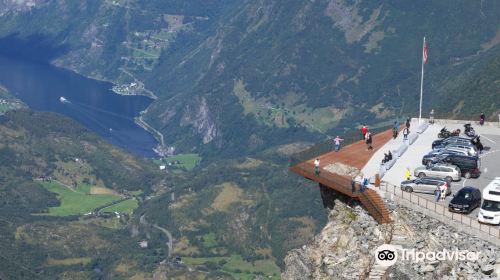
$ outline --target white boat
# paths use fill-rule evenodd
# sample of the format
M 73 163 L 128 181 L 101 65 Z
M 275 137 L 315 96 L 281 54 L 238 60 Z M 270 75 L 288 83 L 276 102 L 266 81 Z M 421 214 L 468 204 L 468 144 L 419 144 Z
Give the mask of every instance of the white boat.
M 62 95 L 59 99 L 61 103 L 65 103 L 70 102 L 64 97 Z

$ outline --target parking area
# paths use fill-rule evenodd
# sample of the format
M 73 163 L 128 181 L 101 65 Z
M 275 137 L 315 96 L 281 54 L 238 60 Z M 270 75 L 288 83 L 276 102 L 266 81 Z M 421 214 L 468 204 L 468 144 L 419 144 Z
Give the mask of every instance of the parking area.
M 460 181 L 452 182 L 452 193 L 455 193 L 464 186 L 472 186 L 482 190 L 496 177 L 500 177 L 500 127 L 496 124 L 489 124 L 481 127 L 477 124 L 473 124 L 474 129 L 481 137 L 481 141 L 485 148 L 483 152 L 480 156 L 480 166 L 481 174 L 479 178 L 466 179 L 462 177 Z M 464 122 L 459 123 L 442 121 L 428 127 L 426 131 L 419 135 L 419 137 L 398 160 L 391 169 L 385 173 L 383 180 L 396 186 L 400 186 L 401 181 L 405 180 L 405 168 L 410 168 L 413 176 L 413 170 L 417 167 L 422 166 L 421 161 L 423 156 L 432 150 L 432 142 L 437 139 L 437 135 L 444 126 L 451 131 L 460 128 L 463 132 L 463 126 Z M 369 177 L 374 176 L 378 171 L 385 152 L 396 149 L 404 141 L 400 134 L 397 139 L 389 141 L 371 159 L 363 169 L 363 173 Z M 434 200 L 434 196 L 430 194 L 423 194 L 413 193 L 426 198 L 430 200 Z M 413 120 L 411 126 L 411 133 L 416 133 L 417 121 Z M 442 205 L 447 207 L 453 195 L 447 197 L 444 202 L 438 202 Z M 477 218 L 479 208 L 476 208 L 472 213 L 468 214 L 471 218 Z

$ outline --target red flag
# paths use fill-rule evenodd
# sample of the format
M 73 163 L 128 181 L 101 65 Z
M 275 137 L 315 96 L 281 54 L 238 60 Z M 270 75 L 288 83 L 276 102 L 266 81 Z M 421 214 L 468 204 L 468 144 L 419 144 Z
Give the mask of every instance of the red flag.
M 426 43 L 424 40 L 423 53 L 423 63 L 425 64 L 427 60 L 427 48 Z

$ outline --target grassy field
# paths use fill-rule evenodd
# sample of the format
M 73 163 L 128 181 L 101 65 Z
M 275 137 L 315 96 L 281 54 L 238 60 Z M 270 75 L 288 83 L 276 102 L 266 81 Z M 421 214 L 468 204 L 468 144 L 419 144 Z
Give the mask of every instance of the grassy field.
M 217 244 L 216 238 L 214 233 L 209 233 L 204 235 L 203 236 L 203 245 L 208 248 L 211 248 L 216 246 Z
M 78 265 L 85 265 L 91 262 L 91 258 L 87 257 L 83 257 L 79 258 L 75 258 L 59 259 L 55 259 L 49 258 L 47 261 L 47 265 L 50 266 L 59 266 Z
M 78 215 L 87 213 L 100 206 L 108 204 L 121 198 L 120 196 L 108 194 L 102 195 L 90 195 L 90 186 L 86 185 L 79 185 L 76 190 L 72 190 L 54 181 L 52 182 L 42 184 L 46 189 L 57 194 L 59 200 L 61 205 L 57 207 L 49 207 L 49 215 L 60 216 Z
M 155 160 L 154 162 L 159 165 L 167 164 L 169 162 L 178 161 L 181 163 L 179 164 L 174 165 L 171 167 L 178 168 L 184 168 L 187 170 L 192 170 L 198 163 L 201 159 L 201 157 L 197 154 L 180 154 L 178 155 L 173 156 L 166 158 L 161 159 L 163 160 Z
M 258 260 L 252 263 L 246 261 L 239 255 L 232 255 L 229 257 L 214 257 L 198 258 L 184 257 L 182 261 L 188 265 L 195 266 L 204 265 L 208 263 L 217 263 L 226 262 L 222 265 L 221 270 L 230 274 L 236 279 L 248 280 L 252 280 L 258 275 L 265 275 L 267 279 L 279 279 L 280 275 L 280 268 L 271 260 Z
M 102 209 L 103 212 L 113 212 L 126 213 L 130 214 L 138 207 L 138 203 L 136 199 L 129 199 L 127 200 L 126 200 L 116 204 Z

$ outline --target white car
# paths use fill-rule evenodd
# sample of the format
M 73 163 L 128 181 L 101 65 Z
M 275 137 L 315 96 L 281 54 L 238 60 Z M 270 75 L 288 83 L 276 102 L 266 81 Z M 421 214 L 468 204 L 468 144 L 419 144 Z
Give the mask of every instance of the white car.
M 491 224 L 500 225 L 500 177 L 496 177 L 483 191 L 483 201 L 479 212 L 478 217 L 479 222 Z

